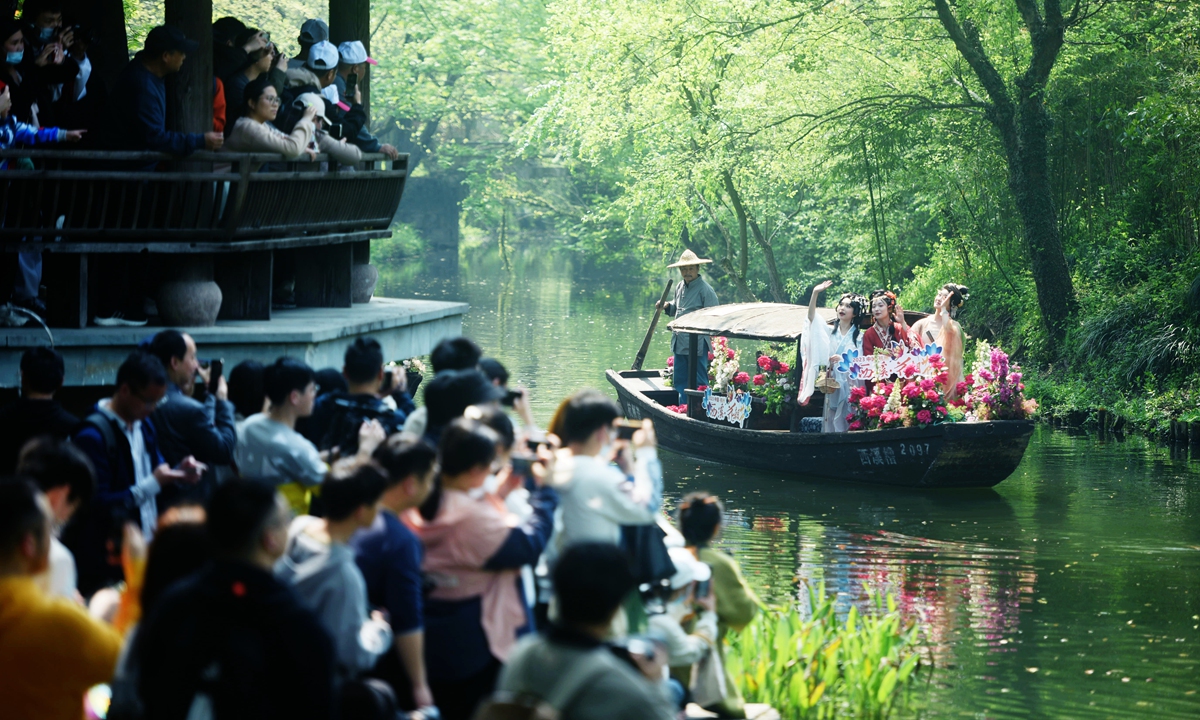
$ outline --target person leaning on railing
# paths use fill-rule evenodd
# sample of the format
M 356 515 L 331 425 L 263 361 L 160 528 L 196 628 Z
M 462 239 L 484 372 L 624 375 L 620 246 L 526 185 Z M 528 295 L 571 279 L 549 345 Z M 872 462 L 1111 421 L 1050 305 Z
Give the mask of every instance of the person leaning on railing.
M 307 108 L 290 133 L 286 135 L 272 124 L 276 118 L 280 107 L 279 95 L 267 76 L 262 75 L 246 85 L 243 96 L 244 113 L 232 128 L 224 145 L 224 149 L 237 152 L 254 152 L 277 153 L 290 160 L 299 159 L 307 153 L 311 158 L 316 154 L 309 147 L 315 133 L 314 118 L 318 111 L 316 106 Z

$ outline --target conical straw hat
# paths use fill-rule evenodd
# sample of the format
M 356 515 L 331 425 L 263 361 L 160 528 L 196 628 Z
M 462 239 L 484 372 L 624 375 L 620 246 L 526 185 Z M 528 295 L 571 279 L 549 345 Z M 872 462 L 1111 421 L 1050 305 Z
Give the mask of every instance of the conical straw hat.
M 699 258 L 692 250 L 688 249 L 682 253 L 679 261 L 666 267 L 670 268 L 674 268 L 686 266 L 691 266 L 711 263 L 712 259 L 705 259 Z

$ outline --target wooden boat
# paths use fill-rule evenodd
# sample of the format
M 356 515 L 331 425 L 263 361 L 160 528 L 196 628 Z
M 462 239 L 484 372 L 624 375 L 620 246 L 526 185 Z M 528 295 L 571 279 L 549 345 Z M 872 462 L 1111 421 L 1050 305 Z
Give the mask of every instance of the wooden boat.
M 844 433 L 797 433 L 799 416 L 821 416 L 820 400 L 794 409 L 790 430 L 745 429 L 705 418 L 696 392 L 691 395 L 687 416 L 665 408 L 678 402 L 677 390 L 663 384 L 663 370 L 607 371 L 627 417 L 652 419 L 661 446 L 694 457 L 735 466 L 836 480 L 925 488 L 992 487 L 1010 476 L 1020 462 L 1034 427 L 1029 420 L 946 423 L 922 428 L 902 428 Z M 808 308 L 786 304 L 755 303 L 720 306 L 687 314 L 668 325 L 674 331 L 748 339 L 799 343 Z M 833 310 L 820 309 L 821 320 L 832 320 Z

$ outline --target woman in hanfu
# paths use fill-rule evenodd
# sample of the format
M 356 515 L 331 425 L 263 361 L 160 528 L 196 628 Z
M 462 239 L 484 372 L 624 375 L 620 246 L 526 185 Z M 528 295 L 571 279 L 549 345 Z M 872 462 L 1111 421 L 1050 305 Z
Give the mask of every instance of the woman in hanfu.
M 894 342 L 907 349 L 910 345 L 908 325 L 894 293 L 884 290 L 877 290 L 871 293 L 870 307 L 873 323 L 863 334 L 862 344 L 864 356 L 872 357 L 877 349 L 890 350 Z M 867 394 L 871 394 L 875 381 L 866 381 L 864 384 Z
M 798 401 L 802 405 L 807 404 L 813 394 L 818 367 L 826 362 L 840 386 L 836 391 L 826 394 L 822 422 L 822 432 L 846 432 L 848 428 L 849 399 L 851 388 L 863 384 L 858 380 L 851 380 L 848 368 L 840 371 L 836 369 L 846 353 L 852 358 L 861 355 L 861 341 L 860 322 L 866 315 L 866 298 L 853 293 L 843 294 L 836 308 L 838 323 L 832 327 L 823 322 L 815 322 L 817 296 L 832 285 L 832 281 L 825 281 L 814 288 L 810 297 L 807 319 L 808 324 L 802 349 L 804 356 L 804 367 Z
M 941 354 L 946 364 L 948 378 L 946 386 L 947 396 L 951 399 L 958 399 L 957 385 L 963 378 L 963 336 L 960 324 L 955 319 L 958 311 L 969 297 L 968 287 L 953 283 L 946 283 L 938 292 L 934 301 L 934 313 L 916 322 L 910 330 L 910 341 L 914 349 L 921 349 L 930 343 L 941 347 Z

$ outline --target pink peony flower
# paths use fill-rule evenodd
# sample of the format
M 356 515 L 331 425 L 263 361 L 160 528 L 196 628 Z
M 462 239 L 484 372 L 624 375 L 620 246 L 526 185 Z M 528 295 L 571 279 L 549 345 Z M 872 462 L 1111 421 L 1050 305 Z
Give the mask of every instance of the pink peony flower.
M 973 385 L 975 381 L 973 375 L 971 374 L 967 374 L 964 379 L 964 383 L 965 382 L 969 385 Z
M 713 352 L 709 352 L 708 354 L 708 358 L 710 362 L 715 359 L 715 356 Z
M 948 411 L 946 407 L 944 406 L 937 406 L 936 410 L 943 416 L 948 415 Z
M 912 377 L 916 374 L 917 370 L 915 366 L 911 365 L 906 365 L 903 370 L 904 377 Z
M 942 357 L 940 354 L 936 354 L 929 357 L 929 361 L 934 364 L 940 363 L 942 361 Z
M 948 373 L 943 372 L 934 379 L 936 384 L 940 384 L 944 387 L 948 383 L 949 377 Z
M 728 361 L 729 360 L 733 360 L 735 356 L 735 351 L 732 349 L 727 349 L 726 352 Z
M 779 363 L 776 372 L 781 373 L 786 373 L 790 371 L 790 366 L 786 363 Z
M 955 390 L 959 396 L 965 395 L 970 389 L 970 385 L 965 381 L 957 383 Z
M 854 421 L 849 424 L 848 429 L 851 431 L 857 431 L 862 430 L 863 426 L 860 421 Z
M 666 364 L 668 368 L 673 368 L 674 364 L 674 360 L 673 356 L 669 356 L 667 360 Z M 711 353 L 710 355 L 710 360 L 711 358 Z
M 868 410 L 868 417 L 874 418 L 878 418 L 881 414 L 881 410 L 877 407 L 873 407 Z
M 707 390 L 708 389 L 708 385 L 701 385 L 697 387 L 697 391 L 703 392 Z
M 770 357 L 763 355 L 765 356 L 759 356 L 757 360 L 757 365 L 760 369 L 767 370 L 771 370 L 772 361 Z
M 742 385 L 746 384 L 750 382 L 750 378 L 749 374 L 743 371 L 739 371 L 734 377 L 732 382 L 736 385 Z
M 917 414 L 917 419 L 919 423 L 924 424 L 929 424 L 932 420 L 931 414 L 928 410 L 922 409 Z
M 851 403 L 862 399 L 866 397 L 866 393 L 865 388 L 861 387 L 853 387 L 850 393 L 850 397 Z
M 756 374 L 753 378 L 752 382 L 756 386 L 763 386 L 766 382 L 766 377 L 762 374 Z
M 920 386 L 922 391 L 927 391 L 933 389 L 934 385 L 934 381 L 928 378 L 920 380 Z
M 929 390 L 924 393 L 925 399 L 931 402 L 937 402 L 939 398 L 938 393 L 934 390 Z

